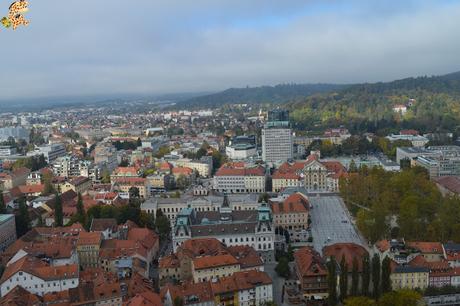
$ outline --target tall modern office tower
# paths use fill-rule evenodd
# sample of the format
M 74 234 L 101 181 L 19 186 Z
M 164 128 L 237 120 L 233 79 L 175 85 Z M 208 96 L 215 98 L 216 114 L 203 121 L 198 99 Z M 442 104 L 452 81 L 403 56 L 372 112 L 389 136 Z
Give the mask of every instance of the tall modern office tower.
M 268 112 L 268 119 L 262 131 L 262 155 L 263 161 L 269 163 L 284 162 L 293 158 L 293 138 L 292 131 L 289 126 L 289 113 L 285 110 L 276 109 Z

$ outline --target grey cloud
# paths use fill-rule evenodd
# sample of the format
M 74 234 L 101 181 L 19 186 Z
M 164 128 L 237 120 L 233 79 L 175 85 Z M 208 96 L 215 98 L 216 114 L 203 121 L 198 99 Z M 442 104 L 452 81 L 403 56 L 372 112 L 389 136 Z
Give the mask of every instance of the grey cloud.
M 407 6 L 392 7 L 382 13 L 383 2 L 376 6 L 366 5 L 367 1 L 354 1 L 349 10 L 309 12 L 305 1 L 233 1 L 221 0 L 174 1 L 142 0 L 137 1 L 105 0 L 31 0 L 31 10 L 28 16 L 32 21 L 31 26 L 15 31 L 0 31 L 1 50 L 0 100 L 19 97 L 128 93 L 143 94 L 224 89 L 233 86 L 272 84 L 283 82 L 354 82 L 388 80 L 414 75 L 439 74 L 460 69 L 458 58 L 460 47 L 457 35 L 460 24 L 460 4 L 439 5 L 431 1 L 419 6 L 407 1 Z M 284 17 L 283 22 L 271 22 L 271 18 Z M 346 5 L 344 1 L 331 1 L 332 5 Z M 251 21 L 264 20 L 262 24 L 251 25 Z

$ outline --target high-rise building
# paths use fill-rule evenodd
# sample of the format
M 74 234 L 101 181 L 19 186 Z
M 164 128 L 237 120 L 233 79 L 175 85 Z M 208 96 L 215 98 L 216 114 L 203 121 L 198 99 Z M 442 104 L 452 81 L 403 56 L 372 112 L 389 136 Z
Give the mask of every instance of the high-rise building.
M 277 108 L 268 112 L 267 124 L 265 124 L 269 127 L 288 127 L 289 125 L 289 111 Z
M 262 160 L 268 163 L 283 162 L 293 158 L 293 138 L 292 131 L 289 127 L 289 113 L 284 110 L 276 109 L 268 112 L 268 119 L 262 131 Z

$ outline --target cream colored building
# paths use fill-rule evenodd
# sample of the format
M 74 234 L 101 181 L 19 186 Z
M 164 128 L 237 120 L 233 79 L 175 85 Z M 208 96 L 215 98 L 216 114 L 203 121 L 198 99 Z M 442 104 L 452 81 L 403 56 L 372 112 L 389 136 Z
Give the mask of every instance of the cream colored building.
M 176 167 L 183 167 L 190 168 L 198 172 L 199 175 L 203 177 L 210 177 L 212 172 L 212 164 L 204 162 L 205 161 L 196 161 L 189 159 L 180 159 L 176 160 L 171 160 L 170 163 Z
M 294 193 L 282 202 L 272 203 L 271 206 L 273 214 L 274 223 L 276 227 L 281 227 L 289 232 L 291 241 L 306 241 L 308 238 L 307 232 L 309 215 L 309 205 L 308 198 L 304 195 L 300 193 Z
M 390 276 L 393 290 L 406 289 L 426 289 L 429 284 L 429 269 L 421 267 L 401 266 L 397 266 Z
M 224 254 L 226 255 L 208 256 L 201 257 L 195 258 L 192 262 L 192 274 L 194 282 L 201 282 L 219 279 L 219 278 L 223 277 L 230 276 L 234 273 L 240 271 L 240 264 L 236 258 L 229 254 Z
M 146 184 L 147 180 L 145 178 L 137 177 L 127 177 L 125 178 L 118 178 L 114 180 L 115 185 L 118 187 L 118 190 L 124 193 L 128 194 L 130 189 L 133 187 L 137 188 L 139 191 L 139 195 L 141 198 L 145 198 L 149 197 L 147 190 Z

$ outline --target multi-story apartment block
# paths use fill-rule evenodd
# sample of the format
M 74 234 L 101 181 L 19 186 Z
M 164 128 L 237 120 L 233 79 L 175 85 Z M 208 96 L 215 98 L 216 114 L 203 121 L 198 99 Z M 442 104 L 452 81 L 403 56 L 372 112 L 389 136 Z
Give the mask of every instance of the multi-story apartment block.
M 420 267 L 406 266 L 402 265 L 396 267 L 390 276 L 392 289 L 394 290 L 405 289 L 412 289 L 410 290 L 419 289 L 423 290 L 427 288 L 429 284 L 429 274 L 430 270 L 424 267 Z
M 16 231 L 15 216 L 12 214 L 3 214 L 1 215 L 0 216 L 0 253 L 4 252 L 6 249 L 16 241 Z M 4 196 L 1 194 L 0 192 L 0 196 Z
M 263 261 L 260 256 L 252 247 L 244 245 L 228 247 L 221 242 L 214 238 L 194 238 L 186 241 L 178 248 L 176 252 L 160 259 L 159 266 L 160 285 L 169 282 L 187 282 L 192 280 L 198 282 L 213 280 L 233 274 L 235 272 L 253 270 L 264 271 Z
M 266 170 L 261 166 L 249 166 L 242 162 L 236 163 L 228 163 L 222 166 L 216 173 L 214 177 L 214 189 L 220 192 L 231 193 L 263 193 L 266 189 Z
M 29 256 L 26 254 L 20 258 L 15 258 L 14 262 L 9 262 L 0 280 L 0 286 L 1 296 L 3 297 L 16 287 L 20 286 L 30 293 L 42 296 L 48 293 L 65 291 L 69 289 L 78 287 L 79 283 L 79 270 L 76 264 L 60 266 L 50 266 L 43 261 L 35 257 Z
M 285 201 L 272 203 L 271 206 L 273 213 L 274 222 L 276 227 L 280 227 L 289 232 L 290 238 L 293 242 L 307 241 L 309 237 L 307 230 L 308 229 L 309 209 L 309 205 L 308 198 L 304 195 L 300 193 L 294 193 L 284 200 Z
M 102 236 L 101 232 L 89 232 L 91 233 L 84 232 L 80 232 L 79 237 L 77 243 L 77 251 L 79 259 L 79 263 L 81 267 L 86 268 L 95 268 L 99 266 L 99 253 L 102 240 Z
M 300 283 L 301 292 L 304 298 L 308 300 L 319 297 L 325 300 L 328 296 L 328 281 L 327 277 L 328 275 L 325 261 L 322 258 L 319 253 L 310 247 L 305 247 L 298 250 L 294 253 L 295 264 L 297 277 Z
M 200 306 L 223 305 L 240 305 L 244 306 L 257 305 L 263 305 L 273 301 L 273 286 L 271 278 L 264 272 L 253 270 L 251 271 L 237 272 L 230 276 L 224 277 L 212 282 L 211 281 L 192 284 L 186 284 L 175 286 L 169 284 L 161 289 L 161 294 L 165 306 L 173 306 L 176 299 L 179 298 L 183 300 L 186 305 Z
M 262 157 L 263 161 L 269 163 L 284 162 L 293 158 L 293 139 L 292 130 L 289 128 L 273 127 L 269 128 L 267 127 L 262 130 Z
M 34 151 L 27 153 L 27 156 L 44 155 L 45 158 L 48 163 L 51 163 L 59 157 L 67 155 L 66 154 L 66 149 L 64 145 L 59 143 L 54 143 L 56 144 L 51 144 L 38 147 L 36 147 Z

